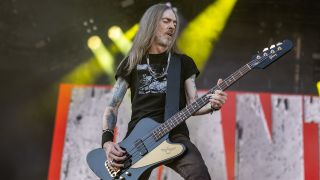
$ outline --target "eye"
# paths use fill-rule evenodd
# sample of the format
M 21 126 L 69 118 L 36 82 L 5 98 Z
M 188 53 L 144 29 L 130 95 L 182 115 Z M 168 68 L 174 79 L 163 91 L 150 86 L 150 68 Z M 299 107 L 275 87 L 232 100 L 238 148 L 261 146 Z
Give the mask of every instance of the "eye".
M 163 19 L 164 24 L 165 23 L 168 23 L 170 21 L 167 19 Z

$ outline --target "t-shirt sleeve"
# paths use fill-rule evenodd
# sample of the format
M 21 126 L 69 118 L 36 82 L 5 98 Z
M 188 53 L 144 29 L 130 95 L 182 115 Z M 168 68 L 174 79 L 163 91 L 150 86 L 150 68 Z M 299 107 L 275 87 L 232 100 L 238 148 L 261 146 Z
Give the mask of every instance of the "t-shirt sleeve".
M 196 75 L 196 78 L 198 76 L 200 72 L 199 71 L 197 67 L 192 58 L 186 55 L 182 55 L 182 62 L 183 76 L 183 80 L 185 80 L 189 78 L 194 74 Z
M 116 71 L 115 78 L 116 80 L 120 77 L 126 80 L 129 85 L 130 83 L 130 74 L 132 73 L 128 74 L 127 71 L 128 73 L 127 68 L 127 64 L 128 60 L 127 58 L 123 60 L 122 60 L 118 66 Z

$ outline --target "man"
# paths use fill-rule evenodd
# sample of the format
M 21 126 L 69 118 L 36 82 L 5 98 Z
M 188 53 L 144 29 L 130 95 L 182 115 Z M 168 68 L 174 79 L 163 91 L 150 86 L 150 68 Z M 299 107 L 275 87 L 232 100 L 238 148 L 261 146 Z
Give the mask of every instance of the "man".
M 103 118 L 103 127 L 102 143 L 111 167 L 116 168 L 124 167 L 120 162 L 126 158 L 126 152 L 121 149 L 118 144 L 112 142 L 114 129 L 117 121 L 117 113 L 121 102 L 128 88 L 131 90 L 132 115 L 128 127 L 128 135 L 141 118 L 149 117 L 159 122 L 163 122 L 165 107 L 167 72 L 172 55 L 175 54 L 181 58 L 180 109 L 193 102 L 197 99 L 197 92 L 195 83 L 195 79 L 199 72 L 192 59 L 186 55 L 178 54 L 176 48 L 176 41 L 179 24 L 177 15 L 172 8 L 164 4 L 156 4 L 148 9 L 143 16 L 140 22 L 140 26 L 128 56 L 118 67 L 116 75 L 117 80 L 112 91 L 113 95 L 110 103 L 106 108 Z M 170 132 L 169 136 L 172 142 L 178 142 L 184 144 L 188 150 L 184 154 L 166 165 L 174 170 L 178 173 L 185 179 L 210 179 L 210 175 L 198 149 L 192 143 L 189 138 L 189 133 L 186 124 L 182 123 Z M 221 91 L 217 91 L 213 94 L 209 94 L 211 102 L 192 115 L 202 115 L 220 109 L 227 99 L 227 94 Z M 148 179 L 151 170 L 142 175 L 141 179 Z M 218 83 L 223 80 L 219 79 Z

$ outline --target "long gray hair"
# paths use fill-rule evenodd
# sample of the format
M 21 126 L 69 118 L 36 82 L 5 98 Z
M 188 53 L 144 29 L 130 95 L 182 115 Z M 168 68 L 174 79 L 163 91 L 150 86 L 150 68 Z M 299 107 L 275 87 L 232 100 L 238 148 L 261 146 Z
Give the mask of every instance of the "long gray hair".
M 177 52 L 176 40 L 179 28 L 179 22 L 177 14 L 171 7 L 165 4 L 156 4 L 147 9 L 147 10 L 142 17 L 139 24 L 139 29 L 134 39 L 132 47 L 129 52 L 128 57 L 128 63 L 126 66 L 128 75 L 131 72 L 142 59 L 145 54 L 146 54 L 155 38 L 155 32 L 158 25 L 161 20 L 163 14 L 167 9 L 171 9 L 174 13 L 176 17 L 177 21 L 177 23 L 174 34 L 172 35 L 173 39 L 167 50 L 167 52 Z

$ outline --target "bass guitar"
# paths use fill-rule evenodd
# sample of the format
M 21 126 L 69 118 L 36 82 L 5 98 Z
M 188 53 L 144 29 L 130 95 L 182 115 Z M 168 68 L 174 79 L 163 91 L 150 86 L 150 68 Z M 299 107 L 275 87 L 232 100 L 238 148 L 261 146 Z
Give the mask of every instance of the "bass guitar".
M 285 40 L 283 41 L 264 49 L 261 53 L 254 55 L 250 62 L 246 64 L 225 79 L 219 84 L 215 86 L 204 95 L 199 98 L 194 102 L 175 114 L 163 123 L 159 123 L 150 118 L 145 118 L 140 120 L 132 131 L 129 136 L 119 143 L 119 146 L 127 152 L 127 156 L 123 162 L 125 167 L 113 170 L 109 166 L 105 151 L 101 148 L 90 151 L 87 156 L 87 162 L 91 170 L 100 178 L 104 180 L 120 179 L 137 180 L 148 169 L 158 166 L 183 154 L 185 150 L 184 145 L 170 142 L 169 137 L 169 132 L 174 128 L 187 119 L 209 102 L 209 97 L 207 95 L 215 92 L 215 90 L 225 90 L 242 77 L 253 69 L 264 69 L 292 49 L 293 45 L 290 40 Z

